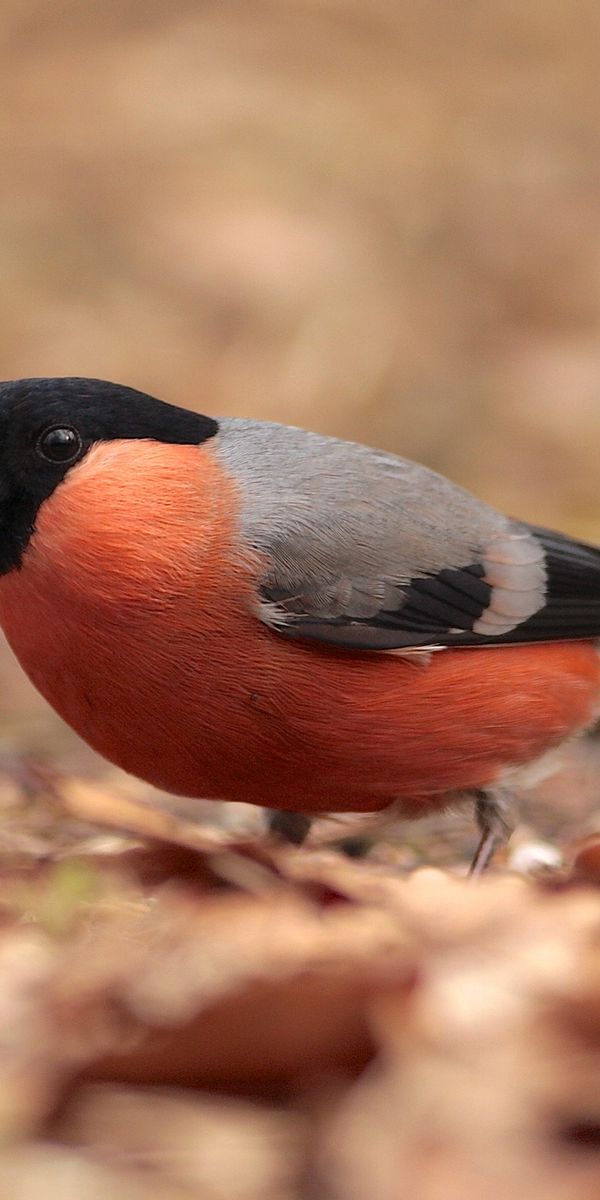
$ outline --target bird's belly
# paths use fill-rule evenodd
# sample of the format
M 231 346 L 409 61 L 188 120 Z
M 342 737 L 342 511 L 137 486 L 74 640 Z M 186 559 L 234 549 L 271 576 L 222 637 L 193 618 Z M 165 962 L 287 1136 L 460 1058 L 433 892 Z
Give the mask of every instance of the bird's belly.
M 142 614 L 130 621 L 115 611 L 108 622 L 96 612 L 49 604 L 39 590 L 24 595 L 25 574 L 5 577 L 0 588 L 0 619 L 12 647 L 35 685 L 68 723 L 100 753 L 129 772 L 173 793 L 229 799 L 307 811 L 376 809 L 402 797 L 414 808 L 440 802 L 446 793 L 489 784 L 509 766 L 527 763 L 594 720 L 600 697 L 600 659 L 592 642 L 579 642 L 532 646 L 450 650 L 434 654 L 427 666 L 388 654 L 350 652 L 283 639 L 263 627 L 253 615 L 233 610 L 211 628 L 190 612 Z
M 569 737 L 590 726 L 600 711 L 600 656 L 593 642 L 577 642 L 537 646 L 452 650 L 435 654 L 426 666 L 389 655 L 359 655 L 296 643 L 286 674 L 287 686 L 263 698 L 263 718 L 255 728 L 272 727 L 266 757 L 254 755 L 252 776 L 247 782 L 246 797 L 264 804 L 306 811 L 377 809 L 398 798 L 413 813 L 444 802 L 447 794 L 485 786 L 506 775 L 507 769 L 532 763 Z M 263 779 L 260 794 L 253 792 L 259 775 Z

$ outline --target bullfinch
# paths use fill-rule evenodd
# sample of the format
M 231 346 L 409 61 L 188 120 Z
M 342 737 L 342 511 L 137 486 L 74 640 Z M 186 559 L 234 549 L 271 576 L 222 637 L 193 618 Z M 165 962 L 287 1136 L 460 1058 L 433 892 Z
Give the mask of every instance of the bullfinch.
M 118 766 L 171 793 L 250 802 L 284 812 L 273 824 L 299 839 L 313 813 L 378 812 L 393 804 L 398 815 L 422 815 L 469 797 L 475 801 L 481 836 L 473 870 L 483 870 L 505 829 L 510 794 L 551 766 L 555 749 L 593 724 L 600 706 L 600 548 L 506 517 L 432 471 L 388 453 L 270 422 L 202 416 L 126 387 L 84 378 L 41 378 L 0 383 L 0 623 L 20 663 L 43 696 L 90 745 Z

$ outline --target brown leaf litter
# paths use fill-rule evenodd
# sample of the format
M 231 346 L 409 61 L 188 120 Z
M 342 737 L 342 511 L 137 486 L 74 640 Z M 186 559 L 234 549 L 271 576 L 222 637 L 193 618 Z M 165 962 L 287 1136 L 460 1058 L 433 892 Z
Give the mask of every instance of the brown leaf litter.
M 430 867 L 410 869 L 392 841 L 378 858 L 352 862 L 325 846 L 283 850 L 263 836 L 244 836 L 151 808 L 98 783 L 44 776 L 23 795 L 22 778 L 5 779 L 0 896 L 0 1196 L 210 1200 L 469 1200 L 474 1197 L 582 1200 L 600 1193 L 600 850 L 597 835 L 578 840 L 535 878 L 497 868 L 476 884 L 460 873 Z

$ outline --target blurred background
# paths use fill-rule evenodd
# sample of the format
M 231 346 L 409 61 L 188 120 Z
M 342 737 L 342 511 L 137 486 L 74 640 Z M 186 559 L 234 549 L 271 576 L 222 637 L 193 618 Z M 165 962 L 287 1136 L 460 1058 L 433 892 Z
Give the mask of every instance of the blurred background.
M 576 9 L 560 0 L 453 0 L 367 0 L 97 0 L 93 5 L 61 0 L 4 0 L 2 7 L 0 229 L 0 377 L 75 373 L 114 379 L 199 410 L 275 419 L 377 444 L 425 462 L 514 514 L 600 540 L 600 194 L 598 49 L 600 10 L 595 0 L 581 0 Z M 35 694 L 3 647 L 1 654 L 0 730 L 6 747 L 89 758 Z

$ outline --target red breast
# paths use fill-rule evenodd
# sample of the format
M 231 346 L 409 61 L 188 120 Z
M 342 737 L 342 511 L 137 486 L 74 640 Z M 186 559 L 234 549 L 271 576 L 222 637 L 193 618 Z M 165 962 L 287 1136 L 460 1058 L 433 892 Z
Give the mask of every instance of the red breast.
M 506 766 L 525 764 L 591 721 L 600 696 L 600 659 L 592 641 L 444 650 L 423 667 L 394 654 L 354 652 L 278 637 L 255 616 L 255 583 L 261 566 L 240 541 L 237 486 L 218 463 L 211 448 L 133 440 L 104 443 L 94 448 L 42 505 L 20 568 L 0 577 L 0 619 L 9 641 L 34 684 L 73 728 L 109 760 L 158 786 L 180 794 L 238 799 L 304 811 L 376 809 L 401 796 L 409 807 L 442 802 L 443 793 L 489 785 Z

